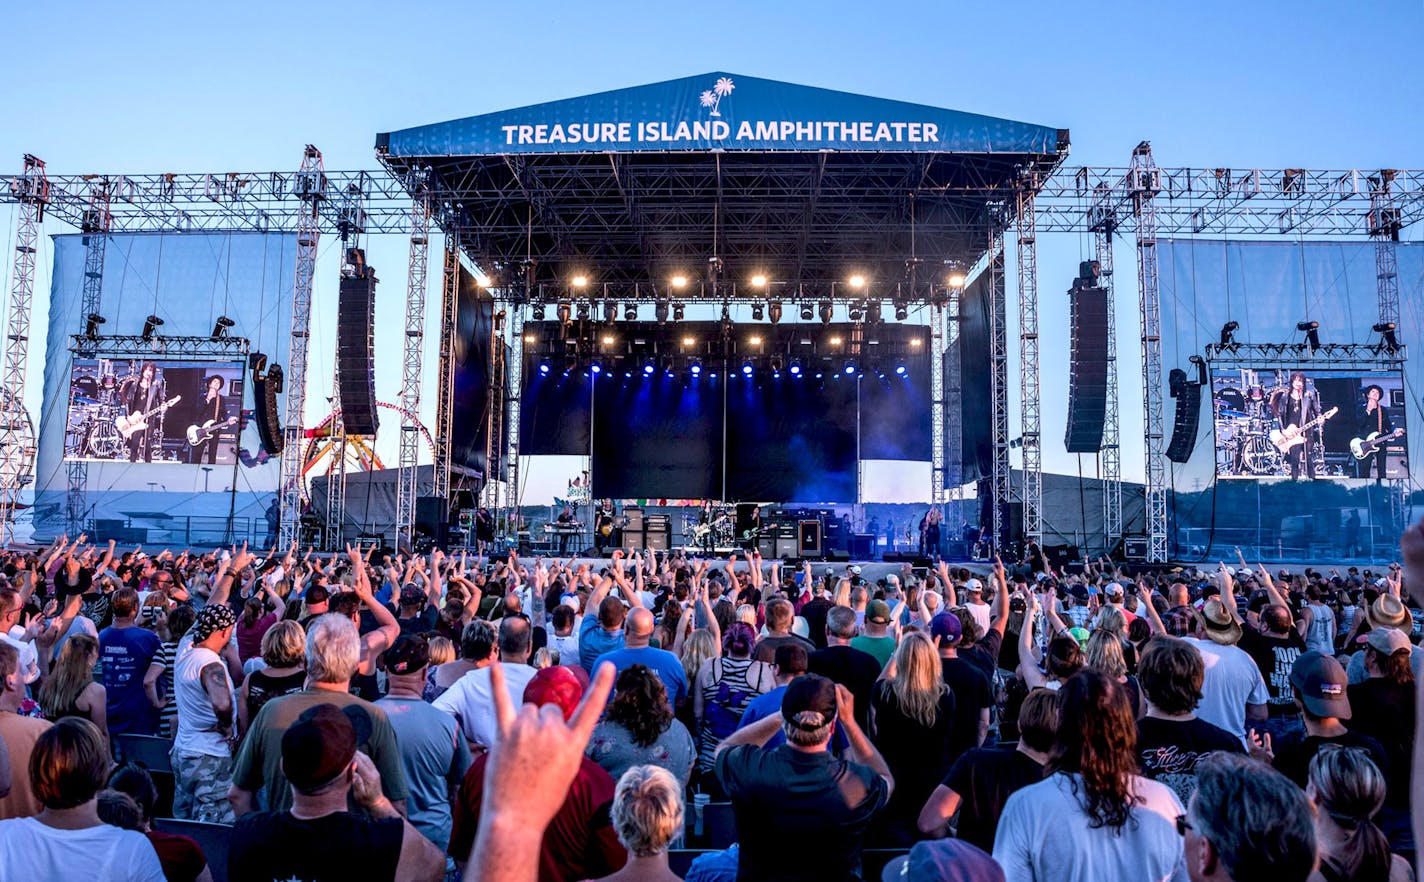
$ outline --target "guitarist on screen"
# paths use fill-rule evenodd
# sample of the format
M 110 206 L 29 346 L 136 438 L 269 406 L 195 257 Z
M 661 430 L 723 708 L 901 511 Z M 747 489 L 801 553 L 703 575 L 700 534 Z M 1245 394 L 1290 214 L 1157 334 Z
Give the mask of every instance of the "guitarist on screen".
M 189 464 L 216 464 L 218 446 L 223 429 L 232 424 L 236 420 L 226 418 L 225 391 L 225 378 L 214 373 L 204 380 L 206 393 L 198 408 L 197 418 L 203 422 L 189 429 Z
M 1297 371 L 1290 374 L 1288 391 L 1280 394 L 1275 403 L 1274 414 L 1284 436 L 1292 437 L 1299 432 L 1299 428 L 1320 417 L 1320 406 L 1317 394 L 1313 388 L 1308 388 L 1307 379 L 1302 372 Z M 1292 479 L 1298 479 L 1303 465 L 1308 479 L 1315 479 L 1314 448 L 1320 441 L 1319 428 L 1306 431 L 1304 443 L 1294 445 L 1285 454 Z
M 1395 429 L 1386 407 L 1382 405 L 1383 390 L 1380 386 L 1371 384 L 1364 389 L 1366 401 L 1359 420 L 1359 438 L 1384 438 L 1392 434 Z M 1357 475 L 1361 478 L 1369 478 L 1373 469 L 1377 482 L 1386 478 L 1386 450 L 1389 445 L 1387 441 L 1375 447 L 1361 459 L 1357 461 Z
M 163 404 L 163 381 L 157 376 L 157 365 L 153 362 L 143 362 L 136 380 L 128 383 L 127 390 L 119 393 L 126 413 L 131 418 L 151 412 Z M 154 446 L 161 446 L 161 426 L 162 418 L 161 413 L 155 417 L 149 417 L 147 427 L 133 432 L 126 440 L 130 462 L 152 462 Z

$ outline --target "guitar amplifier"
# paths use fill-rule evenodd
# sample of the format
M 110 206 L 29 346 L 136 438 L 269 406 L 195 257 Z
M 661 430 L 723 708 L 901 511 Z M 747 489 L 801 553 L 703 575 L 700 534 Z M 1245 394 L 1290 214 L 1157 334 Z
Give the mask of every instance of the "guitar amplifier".
M 626 519 L 626 523 L 624 527 L 625 532 L 641 532 L 644 528 L 644 511 L 640 508 L 630 507 L 624 509 L 623 515 Z
M 1409 478 L 1409 466 L 1407 452 L 1398 450 L 1390 450 L 1386 452 L 1385 461 L 1386 467 L 1385 471 L 1387 479 L 1396 479 L 1403 480 Z
M 852 533 L 849 538 L 848 549 L 851 558 L 858 560 L 868 560 L 874 557 L 875 538 L 872 534 L 864 533 Z
M 622 532 L 622 541 L 620 547 L 633 550 L 646 550 L 648 547 L 647 537 L 643 529 L 632 530 L 628 528 L 624 528 Z
M 771 559 L 777 557 L 777 539 L 773 531 L 767 531 L 760 535 L 757 541 L 757 549 L 764 558 Z
M 797 523 L 797 541 L 798 557 L 818 558 L 822 556 L 822 526 L 819 520 L 804 520 Z
M 644 534 L 645 542 L 645 550 L 652 551 L 669 551 L 671 546 L 671 538 L 670 531 L 666 526 L 660 527 L 649 526 Z

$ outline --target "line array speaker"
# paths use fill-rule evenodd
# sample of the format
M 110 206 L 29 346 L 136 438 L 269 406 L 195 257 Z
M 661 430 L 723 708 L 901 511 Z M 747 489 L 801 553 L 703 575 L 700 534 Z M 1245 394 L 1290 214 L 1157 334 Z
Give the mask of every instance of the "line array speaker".
M 283 392 L 284 374 L 280 365 L 267 366 L 267 357 L 261 353 L 251 353 L 249 358 L 254 396 L 254 413 L 256 426 L 262 446 L 272 456 L 280 455 L 284 447 L 284 436 L 280 421 L 279 395 Z
M 374 435 L 379 427 L 374 382 L 374 351 L 373 346 L 374 296 L 377 280 L 372 267 L 366 265 L 361 249 L 348 250 L 348 263 L 355 271 L 342 277 L 339 288 L 337 348 L 337 362 L 342 422 L 346 433 L 354 435 Z
M 1108 364 L 1106 357 L 1107 343 L 1107 291 L 1093 284 L 1086 284 L 1080 277 L 1069 292 L 1071 337 L 1069 399 L 1065 442 L 1068 453 L 1096 453 L 1101 448 L 1105 416 Z
M 1194 449 L 1199 428 L 1202 384 L 1186 381 L 1186 372 L 1175 368 L 1169 374 L 1170 395 L 1176 399 L 1175 415 L 1172 435 L 1165 455 L 1172 462 L 1185 463 L 1189 460 Z

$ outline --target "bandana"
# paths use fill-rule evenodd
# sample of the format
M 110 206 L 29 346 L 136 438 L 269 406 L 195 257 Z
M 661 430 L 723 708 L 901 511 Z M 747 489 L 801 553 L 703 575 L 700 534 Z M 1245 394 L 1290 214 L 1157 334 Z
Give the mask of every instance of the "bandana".
M 236 615 L 229 607 L 224 604 L 206 606 L 198 615 L 191 630 L 195 642 L 201 642 L 213 634 L 232 626 L 236 623 Z

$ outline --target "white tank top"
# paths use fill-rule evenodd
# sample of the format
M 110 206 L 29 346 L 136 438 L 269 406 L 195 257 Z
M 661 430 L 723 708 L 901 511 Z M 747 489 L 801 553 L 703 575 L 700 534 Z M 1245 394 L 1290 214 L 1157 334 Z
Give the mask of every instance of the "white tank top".
M 217 664 L 221 668 L 227 689 L 231 694 L 232 684 L 225 665 L 218 654 L 200 646 L 191 646 L 175 664 L 174 683 L 178 720 L 178 727 L 174 742 L 175 753 L 217 756 L 228 756 L 230 752 L 227 740 L 218 730 L 218 720 L 202 682 L 202 672 L 209 664 Z

